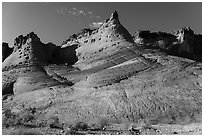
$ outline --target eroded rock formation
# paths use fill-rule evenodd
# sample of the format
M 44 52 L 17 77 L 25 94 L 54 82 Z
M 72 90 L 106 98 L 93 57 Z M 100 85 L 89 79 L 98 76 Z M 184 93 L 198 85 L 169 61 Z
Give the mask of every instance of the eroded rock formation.
M 200 35 L 194 34 L 194 33 L 189 27 L 185 27 L 173 33 L 160 32 L 140 31 L 136 32 L 133 38 L 135 42 L 147 48 L 155 48 L 160 49 L 164 51 L 169 54 L 187 58 L 192 59 L 199 61 L 203 60 L 202 59 L 202 36 Z
M 89 123 L 97 123 L 97 121 L 104 118 L 111 123 L 117 122 L 130 121 L 138 122 L 141 120 L 146 120 L 150 123 L 180 123 L 201 122 L 202 94 L 202 67 L 201 63 L 191 60 L 174 56 L 168 55 L 160 50 L 151 48 L 152 47 L 158 47 L 165 51 L 169 51 L 177 45 L 176 53 L 186 52 L 188 54 L 200 53 L 201 51 L 191 50 L 192 42 L 196 43 L 196 39 L 200 39 L 201 36 L 195 35 L 189 30 L 177 33 L 176 35 L 164 33 L 139 32 L 139 36 L 135 37 L 135 43 L 127 30 L 120 24 L 117 12 L 115 12 L 98 28 L 93 30 L 87 29 L 78 34 L 73 35 L 63 42 L 62 46 L 56 46 L 52 44 L 43 44 L 35 33 L 31 33 L 26 36 L 19 36 L 16 40 L 12 54 L 5 59 L 3 63 L 2 90 L 3 95 L 14 94 L 11 98 L 3 101 L 3 110 L 6 108 L 20 115 L 24 113 L 30 108 L 35 109 L 33 124 L 48 121 L 50 116 L 55 116 L 63 123 L 74 123 L 77 121 L 81 121 Z M 146 43 L 140 47 L 140 42 Z

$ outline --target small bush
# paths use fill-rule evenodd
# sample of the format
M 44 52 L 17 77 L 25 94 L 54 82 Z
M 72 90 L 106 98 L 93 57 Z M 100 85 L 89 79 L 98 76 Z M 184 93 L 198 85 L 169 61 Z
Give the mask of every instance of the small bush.
M 37 126 L 33 124 L 33 120 L 35 119 L 34 114 L 30 111 L 26 111 L 23 113 L 19 114 L 11 112 L 11 110 L 10 109 L 6 109 L 6 111 L 5 109 L 3 113 L 4 117 L 3 115 L 2 119 L 3 117 L 2 122 L 3 127 L 9 128 L 7 127 L 22 126 L 30 126 L 35 127 Z
M 66 131 L 66 135 L 76 135 L 78 133 L 76 131 L 71 128 L 70 128 Z
M 48 119 L 48 124 L 50 128 L 54 128 L 63 129 L 63 126 L 61 122 L 60 124 L 59 118 L 55 116 L 52 116 L 52 117 Z
M 103 118 L 101 119 L 100 119 L 98 124 L 99 124 L 101 130 L 106 130 L 106 127 L 110 125 L 110 123 L 108 119 L 104 118 Z
M 32 121 L 34 119 L 34 115 L 29 112 L 25 112 L 20 118 L 22 118 L 23 122 L 26 123 Z
M 4 113 L 4 117 L 2 117 L 2 126 L 8 128 L 8 127 L 16 125 L 19 121 L 16 120 L 16 116 L 17 117 L 14 113 L 12 113 L 10 109 L 6 109 L 5 111 L 4 109 L 3 115 Z
M 84 131 L 89 129 L 89 127 L 87 123 L 81 122 L 77 122 L 76 124 L 72 125 L 71 129 L 77 131 Z

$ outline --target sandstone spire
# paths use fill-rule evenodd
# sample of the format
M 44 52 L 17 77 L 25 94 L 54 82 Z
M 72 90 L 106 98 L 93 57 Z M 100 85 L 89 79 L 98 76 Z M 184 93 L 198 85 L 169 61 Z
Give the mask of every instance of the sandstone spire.
M 117 19 L 118 19 L 118 15 L 117 11 L 114 11 L 111 15 L 110 20 Z

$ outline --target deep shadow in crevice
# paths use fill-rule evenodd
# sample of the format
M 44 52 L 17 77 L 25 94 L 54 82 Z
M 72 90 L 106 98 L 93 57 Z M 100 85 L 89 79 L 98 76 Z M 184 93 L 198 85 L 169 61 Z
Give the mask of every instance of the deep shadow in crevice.
M 2 90 L 2 95 L 8 95 L 9 94 L 14 95 L 14 90 L 13 92 L 14 83 L 16 82 L 10 82 L 12 83 L 7 83 L 7 85 L 3 85 Z
M 72 65 L 78 61 L 78 57 L 76 55 L 76 49 L 78 48 L 78 44 L 75 44 L 64 48 L 58 47 L 57 46 L 53 54 L 52 55 L 51 59 L 47 62 L 49 63 L 54 64 L 64 64 L 66 63 L 68 65 Z
M 3 42 L 2 45 L 2 62 L 13 52 L 13 48 L 10 48 L 8 44 L 8 43 Z

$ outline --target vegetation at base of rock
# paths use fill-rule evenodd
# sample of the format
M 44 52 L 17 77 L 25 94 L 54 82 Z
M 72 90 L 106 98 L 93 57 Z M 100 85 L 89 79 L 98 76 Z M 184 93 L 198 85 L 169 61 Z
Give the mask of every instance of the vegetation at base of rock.
M 2 119 L 3 117 L 2 126 L 7 128 L 10 127 L 20 126 L 31 127 L 36 127 L 36 126 L 35 123 L 34 125 L 32 121 L 34 120 L 34 116 L 31 112 L 27 111 L 24 111 L 26 112 L 19 114 L 21 115 L 12 112 L 10 109 L 6 109 L 6 111 L 5 109 L 3 113 L 4 117 L 3 115 Z

